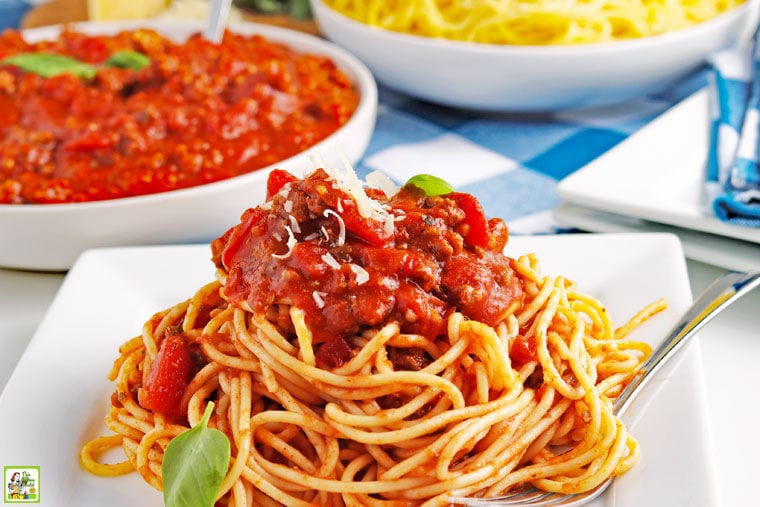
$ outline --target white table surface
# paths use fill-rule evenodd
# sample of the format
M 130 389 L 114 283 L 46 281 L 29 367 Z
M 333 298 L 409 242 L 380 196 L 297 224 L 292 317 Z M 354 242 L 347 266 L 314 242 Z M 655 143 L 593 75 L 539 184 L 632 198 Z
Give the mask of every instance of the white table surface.
M 757 374 L 760 362 L 760 291 L 756 290 L 717 317 L 702 330 L 699 337 L 702 352 L 715 459 L 722 503 L 726 507 L 747 507 L 760 504 L 760 496 L 757 492 L 757 458 L 760 454 L 760 440 L 757 436 L 757 430 L 760 426 L 760 391 L 758 387 Z M 4 388 L 15 366 L 53 299 L 64 277 L 61 273 L 36 273 L 0 269 L 0 389 Z M 692 290 L 695 295 L 700 292 L 724 270 L 716 267 L 688 260 L 688 268 Z

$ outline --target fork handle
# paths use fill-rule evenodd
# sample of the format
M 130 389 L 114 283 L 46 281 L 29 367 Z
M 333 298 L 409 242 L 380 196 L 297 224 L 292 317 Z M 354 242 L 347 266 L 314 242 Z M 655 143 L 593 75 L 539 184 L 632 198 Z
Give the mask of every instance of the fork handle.
M 220 43 L 222 39 L 227 21 L 231 8 L 231 0 L 210 0 L 207 23 L 203 34 L 206 39 L 216 44 Z
M 642 366 L 639 372 L 615 400 L 614 407 L 616 414 L 621 415 L 635 396 L 661 366 L 709 321 L 723 309 L 742 297 L 760 284 L 760 272 L 735 272 L 731 271 L 724 274 L 711 283 L 692 305 L 675 325 L 660 346 L 654 350 L 651 356 Z

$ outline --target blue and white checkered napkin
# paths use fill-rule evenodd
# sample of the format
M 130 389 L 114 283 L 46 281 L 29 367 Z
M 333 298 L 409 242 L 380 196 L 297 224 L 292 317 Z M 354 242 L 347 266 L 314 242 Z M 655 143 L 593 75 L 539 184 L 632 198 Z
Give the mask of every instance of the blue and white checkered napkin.
M 555 188 L 562 179 L 600 156 L 677 103 L 705 86 L 706 72 L 701 69 L 668 90 L 640 98 L 627 103 L 595 108 L 564 111 L 551 114 L 480 113 L 441 106 L 411 98 L 380 85 L 377 122 L 367 150 L 355 168 L 361 178 L 375 170 L 382 171 L 400 185 L 416 173 L 431 173 L 443 178 L 459 190 L 476 195 L 489 217 L 501 217 L 507 222 L 512 235 L 548 234 L 574 231 L 554 218 L 552 210 L 560 201 Z
M 725 222 L 743 226 L 760 227 L 760 145 L 760 58 L 759 31 L 755 35 L 753 43 L 724 50 L 714 55 L 711 62 L 712 70 L 708 80 L 711 97 L 712 120 L 710 136 L 710 148 L 706 170 L 706 194 L 708 203 L 717 217 Z

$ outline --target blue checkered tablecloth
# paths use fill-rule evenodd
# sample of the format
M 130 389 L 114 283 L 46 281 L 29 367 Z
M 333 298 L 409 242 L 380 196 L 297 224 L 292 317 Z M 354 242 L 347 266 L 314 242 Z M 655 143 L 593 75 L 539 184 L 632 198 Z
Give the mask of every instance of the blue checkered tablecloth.
M 23 17 L 32 6 L 32 0 L 28 1 L 24 0 L 0 0 L 0 31 L 7 28 L 17 28 L 19 25 Z
M 458 110 L 415 100 L 380 86 L 378 114 L 376 128 L 364 157 L 355 167 L 360 177 L 378 169 L 400 184 L 416 173 L 429 173 L 442 177 L 459 190 L 474 194 L 481 202 L 489 217 L 502 217 L 509 225 L 511 234 L 545 234 L 569 231 L 553 219 L 551 209 L 560 202 L 555 191 L 559 181 L 607 151 L 674 105 L 706 85 L 707 69 L 700 69 L 670 89 L 623 104 L 549 114 L 493 114 Z

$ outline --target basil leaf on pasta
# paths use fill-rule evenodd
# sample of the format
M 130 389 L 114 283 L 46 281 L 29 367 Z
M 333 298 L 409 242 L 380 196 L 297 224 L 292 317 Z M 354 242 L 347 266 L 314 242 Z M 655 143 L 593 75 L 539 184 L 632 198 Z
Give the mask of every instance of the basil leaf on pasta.
M 439 177 L 427 174 L 419 174 L 410 178 L 405 185 L 412 185 L 417 187 L 423 191 L 428 196 L 445 195 L 453 192 L 456 190 L 447 182 Z
M 166 507 L 213 507 L 215 499 L 229 466 L 231 452 L 229 439 L 219 430 L 207 427 L 214 406 L 214 402 L 209 402 L 202 418 L 196 426 L 174 438 L 166 448 L 162 467 L 164 503 Z

